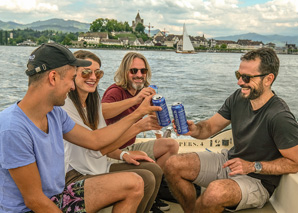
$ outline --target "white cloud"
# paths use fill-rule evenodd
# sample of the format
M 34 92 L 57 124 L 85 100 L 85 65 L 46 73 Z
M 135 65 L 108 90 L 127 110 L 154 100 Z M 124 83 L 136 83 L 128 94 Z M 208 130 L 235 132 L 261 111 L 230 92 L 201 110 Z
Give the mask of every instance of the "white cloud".
M 58 7 L 57 5 L 44 2 L 40 2 L 36 0 L 25 0 L 27 1 L 21 0 L 1 0 L 0 4 L 0 8 L 3 9 L 14 11 L 15 13 L 18 12 L 23 12 L 38 11 L 43 12 L 45 11 L 50 12 L 54 12 L 58 11 Z
M 11 10 L 10 14 L 13 14 L 14 19 L 25 20 L 30 24 L 29 20 L 36 21 L 36 17 L 41 18 L 44 20 L 51 18 L 59 18 L 70 19 L 90 23 L 98 18 L 112 18 L 122 22 L 127 21 L 130 25 L 135 18 L 138 11 L 144 20 L 144 24 L 154 26 L 154 29 L 165 29 L 171 33 L 177 34 L 181 34 L 183 23 L 187 23 L 187 30 L 190 35 L 200 35 L 204 34 L 212 37 L 245 33 L 252 32 L 263 34 L 281 33 L 287 35 L 296 31 L 298 36 L 297 22 L 298 23 L 298 0 L 273 0 L 250 6 L 243 6 L 242 0 L 141 0 L 102 0 L 98 1 L 90 0 L 26 0 L 0 0 L 0 8 L 1 18 Z M 5 21 L 12 19 L 7 15 Z

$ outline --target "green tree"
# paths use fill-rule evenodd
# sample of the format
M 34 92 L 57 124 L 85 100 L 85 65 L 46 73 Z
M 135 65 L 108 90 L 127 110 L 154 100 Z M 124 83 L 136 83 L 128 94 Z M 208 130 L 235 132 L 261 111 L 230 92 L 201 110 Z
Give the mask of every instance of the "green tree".
M 4 42 L 7 46 L 8 43 L 8 31 L 5 31 L 5 35 Z
M 131 31 L 132 33 L 132 27 L 130 27 L 127 21 L 125 22 L 124 23 L 124 31 L 128 31 L 127 32 Z
M 90 31 L 93 32 L 102 32 L 106 31 L 105 24 L 106 26 L 106 19 L 100 18 L 98 19 L 97 19 L 90 24 Z
M 220 48 L 223 49 L 227 49 L 227 44 L 221 44 Z
M 139 23 L 138 23 L 135 29 L 135 31 L 140 33 L 144 33 L 145 28 L 143 24 Z
M 37 39 L 37 44 L 47 43 L 48 40 L 46 36 L 43 35 Z
M 108 19 L 98 18 L 90 24 L 90 29 L 88 29 L 92 32 L 111 32 L 132 31 L 132 29 L 127 22 L 121 23 L 123 22 L 118 22 L 117 20 L 113 19 Z
M 0 45 L 3 45 L 3 32 L 4 31 L 0 30 Z
M 64 45 L 70 45 L 71 43 L 71 39 L 67 36 L 69 35 L 65 36 L 65 37 L 61 43 Z

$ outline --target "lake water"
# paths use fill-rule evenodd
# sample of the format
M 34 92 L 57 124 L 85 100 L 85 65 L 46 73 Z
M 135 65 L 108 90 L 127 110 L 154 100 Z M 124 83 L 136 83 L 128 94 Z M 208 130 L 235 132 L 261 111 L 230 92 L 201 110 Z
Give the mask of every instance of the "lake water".
M 169 110 L 172 103 L 178 101 L 183 103 L 186 111 L 187 118 L 196 122 L 211 117 L 221 106 L 227 97 L 239 87 L 236 80 L 234 72 L 239 68 L 241 53 L 213 53 L 183 54 L 178 54 L 174 52 L 158 51 L 142 51 L 141 53 L 148 59 L 153 74 L 151 84 L 157 84 L 159 93 L 165 97 Z M 26 68 L 28 57 L 35 47 L 20 47 L 0 46 L 0 71 L 1 75 L 0 82 L 0 111 L 12 104 L 23 97 L 27 89 L 28 79 L 24 72 Z M 295 91 L 298 80 L 298 55 L 278 55 L 280 60 L 281 65 L 279 75 L 274 83 L 272 87 L 276 94 L 286 101 L 296 118 L 298 118 L 298 95 Z M 106 72 L 99 84 L 99 92 L 101 97 L 107 87 L 113 83 L 114 74 L 127 50 L 104 50 L 92 49 L 91 51 L 98 55 L 102 61 L 102 69 Z M 70 49 L 74 52 L 77 49 Z

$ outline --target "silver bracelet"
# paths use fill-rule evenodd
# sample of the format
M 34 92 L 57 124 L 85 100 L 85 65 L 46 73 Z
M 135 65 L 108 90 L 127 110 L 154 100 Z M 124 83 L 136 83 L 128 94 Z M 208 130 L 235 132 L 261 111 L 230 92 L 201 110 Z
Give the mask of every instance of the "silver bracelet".
M 128 154 L 129 156 L 129 152 L 125 151 L 122 151 L 120 155 L 120 160 L 123 160 L 123 156 L 124 154 Z

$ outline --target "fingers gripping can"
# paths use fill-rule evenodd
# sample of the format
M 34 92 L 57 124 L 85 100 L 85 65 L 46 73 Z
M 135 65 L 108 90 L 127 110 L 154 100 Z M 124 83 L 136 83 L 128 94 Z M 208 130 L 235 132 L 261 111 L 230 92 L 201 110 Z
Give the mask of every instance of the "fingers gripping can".
M 151 85 L 147 86 L 150 87 L 154 89 L 157 95 L 158 92 L 158 88 L 157 85 Z
M 185 113 L 184 106 L 183 107 L 182 103 L 176 102 L 178 103 L 174 103 L 171 108 L 172 110 L 173 115 L 175 124 L 176 125 L 177 133 L 180 134 L 184 134 L 188 132 L 189 130 Z
M 156 111 L 157 116 L 159 124 L 159 125 L 164 127 L 169 125 L 171 122 L 168 110 L 165 99 L 164 97 L 158 94 L 157 94 L 152 97 L 152 102 L 154 106 L 160 106 L 162 109 L 162 111 Z

